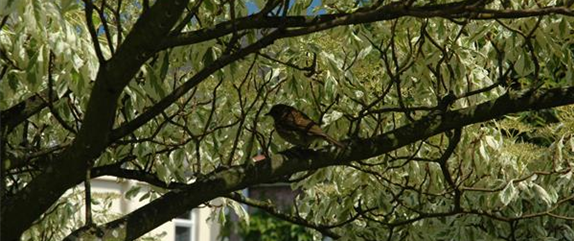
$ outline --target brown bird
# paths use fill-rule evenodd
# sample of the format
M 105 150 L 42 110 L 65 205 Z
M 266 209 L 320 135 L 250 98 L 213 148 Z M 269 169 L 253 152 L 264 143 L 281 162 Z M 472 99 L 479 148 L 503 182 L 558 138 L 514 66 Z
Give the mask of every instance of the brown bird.
M 283 139 L 292 144 L 303 147 L 307 147 L 314 141 L 318 139 L 323 139 L 343 149 L 343 144 L 323 132 L 319 125 L 318 125 L 305 114 L 290 106 L 279 104 L 272 107 L 269 113 L 265 114 L 271 116 L 274 120 L 274 125 L 277 132 Z

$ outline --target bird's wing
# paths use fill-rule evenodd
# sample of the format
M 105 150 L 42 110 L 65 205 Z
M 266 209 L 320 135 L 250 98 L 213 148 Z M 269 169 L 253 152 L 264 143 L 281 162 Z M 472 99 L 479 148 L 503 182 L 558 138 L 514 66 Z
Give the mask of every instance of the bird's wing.
M 298 121 L 294 121 L 300 129 L 304 130 L 307 135 L 312 136 L 318 136 L 331 143 L 342 148 L 345 145 L 340 142 L 336 140 L 332 137 L 328 135 L 323 131 L 319 125 L 314 122 L 303 113 L 301 112 L 296 112 L 295 117 L 301 117 L 299 118 L 294 118 Z
M 319 125 L 317 124 L 303 113 L 298 111 L 292 111 L 285 116 L 284 117 L 284 121 L 278 126 L 286 131 L 292 131 L 301 133 L 306 135 L 310 137 L 319 137 L 324 139 L 327 141 L 340 147 L 344 147 L 344 144 L 336 140 L 325 133 L 323 131 Z
M 285 121 L 282 121 L 282 126 L 289 130 L 303 132 L 309 135 L 318 135 L 320 136 L 324 135 L 322 130 L 319 125 L 318 125 L 312 120 L 303 113 L 298 111 L 292 111 L 285 116 Z

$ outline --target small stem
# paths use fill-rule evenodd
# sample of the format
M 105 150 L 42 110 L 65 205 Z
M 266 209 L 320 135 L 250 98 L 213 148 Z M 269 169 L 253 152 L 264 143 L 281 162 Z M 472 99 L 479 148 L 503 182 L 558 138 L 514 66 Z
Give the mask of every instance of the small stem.
M 90 181 L 91 171 L 91 167 L 89 167 L 86 173 L 86 178 L 84 183 L 85 191 L 85 213 L 86 221 L 85 225 L 89 227 L 93 225 L 92 213 L 91 204 L 91 186 Z

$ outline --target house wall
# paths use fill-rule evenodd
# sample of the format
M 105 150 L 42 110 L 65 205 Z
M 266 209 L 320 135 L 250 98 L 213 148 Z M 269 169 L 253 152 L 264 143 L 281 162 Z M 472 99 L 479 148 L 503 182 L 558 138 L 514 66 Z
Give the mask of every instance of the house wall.
M 116 177 L 105 176 L 94 179 L 91 182 L 92 195 L 100 193 L 114 194 L 117 198 L 113 199 L 108 211 L 118 214 L 127 214 L 141 207 L 149 202 L 149 198 L 139 201 L 149 188 L 148 184 L 129 180 L 124 180 L 120 181 Z M 211 212 L 210 208 L 205 207 L 203 208 L 198 208 L 193 210 L 194 224 L 193 230 L 194 234 L 194 241 L 214 241 L 218 240 L 220 225 L 214 222 L 208 221 L 207 220 Z M 145 235 L 155 235 L 165 233 L 161 240 L 164 241 L 175 241 L 175 224 L 173 221 L 169 221 L 158 227 Z M 136 185 L 142 186 L 140 193 L 136 196 L 128 200 L 125 196 L 126 192 Z M 83 183 L 79 186 L 83 187 Z M 95 205 L 94 209 L 98 207 Z

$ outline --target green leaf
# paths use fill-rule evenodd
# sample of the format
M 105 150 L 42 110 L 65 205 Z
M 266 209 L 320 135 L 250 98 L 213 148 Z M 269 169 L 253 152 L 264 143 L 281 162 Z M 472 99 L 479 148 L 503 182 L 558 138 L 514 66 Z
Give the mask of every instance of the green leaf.
M 505 188 L 501 191 L 499 195 L 500 199 L 504 206 L 506 206 L 511 202 L 515 200 L 518 196 L 519 192 L 514 186 L 513 182 L 511 181 L 509 181 Z
M 134 186 L 127 191 L 124 196 L 125 196 L 126 199 L 130 199 L 137 196 L 139 193 L 141 189 L 141 186 Z
M 141 202 L 145 200 L 146 199 L 150 198 L 151 194 L 150 192 L 146 192 L 145 194 L 140 197 L 139 201 Z
M 539 185 L 534 183 L 533 182 L 533 187 L 534 191 L 538 194 L 538 197 L 544 201 L 547 205 L 547 206 L 551 206 L 553 203 L 552 199 L 546 190 Z
M 165 80 L 166 77 L 169 69 L 170 63 L 170 52 L 172 51 L 167 51 L 164 55 L 163 62 L 162 60 L 161 65 L 159 77 L 160 80 Z
M 157 70 L 148 65 L 146 65 L 146 67 L 148 78 L 144 85 L 144 89 L 146 90 L 146 93 L 150 94 L 153 98 L 157 100 L 162 98 L 166 96 L 166 91 L 164 87 L 164 80 L 157 71 Z
M 208 66 L 212 64 L 217 58 L 216 49 L 215 47 L 209 47 L 203 56 L 203 62 L 202 60 L 204 66 Z
M 170 173 L 169 169 L 164 165 L 160 164 L 155 166 L 156 168 L 157 177 L 163 181 L 167 183 L 171 182 Z

